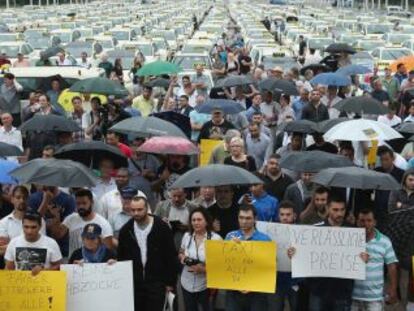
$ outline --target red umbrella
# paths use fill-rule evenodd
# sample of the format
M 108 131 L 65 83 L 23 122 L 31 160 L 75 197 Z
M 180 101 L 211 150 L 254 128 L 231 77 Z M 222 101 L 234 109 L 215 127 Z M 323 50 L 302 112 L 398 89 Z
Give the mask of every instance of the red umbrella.
M 139 147 L 138 151 L 149 153 L 164 154 L 190 155 L 196 154 L 200 153 L 198 149 L 192 142 L 187 139 L 179 137 L 167 136 L 159 136 L 150 138 L 144 143 Z

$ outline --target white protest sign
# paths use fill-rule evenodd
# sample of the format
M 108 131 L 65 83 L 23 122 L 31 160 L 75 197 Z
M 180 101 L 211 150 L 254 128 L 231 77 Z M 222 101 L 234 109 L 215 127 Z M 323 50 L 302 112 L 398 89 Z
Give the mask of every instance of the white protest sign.
M 75 265 L 61 265 L 61 270 L 66 271 L 67 277 L 67 306 L 66 311 L 89 311 L 93 310 L 106 311 L 111 311 L 120 309 L 120 305 L 123 311 L 134 311 L 133 273 L 132 266 L 132 261 L 118 262 L 112 265 L 106 263 Z
M 365 280 L 365 264 L 360 257 L 361 253 L 366 251 L 366 243 L 365 230 L 360 228 L 329 227 L 327 226 L 305 226 L 293 225 L 290 227 L 291 245 L 296 248 L 296 252 L 292 259 L 292 277 L 334 277 L 348 279 L 354 279 Z
M 276 242 L 277 246 L 277 271 L 290 272 L 291 270 L 291 261 L 287 255 L 287 250 L 290 246 L 290 238 L 289 227 L 292 225 L 285 224 L 265 222 L 261 221 L 257 221 L 256 224 L 257 230 L 262 232 L 268 235 L 272 240 Z

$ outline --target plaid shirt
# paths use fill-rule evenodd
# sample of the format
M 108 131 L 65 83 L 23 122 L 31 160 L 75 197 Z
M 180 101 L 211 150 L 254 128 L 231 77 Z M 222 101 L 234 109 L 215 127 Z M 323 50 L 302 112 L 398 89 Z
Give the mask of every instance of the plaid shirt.
M 81 116 L 79 116 L 73 112 L 70 119 L 71 119 L 77 123 L 81 129 L 82 130 L 73 133 L 73 141 L 74 143 L 83 141 L 85 138 L 85 134 L 84 130 L 82 126 L 82 117 L 83 113 Z

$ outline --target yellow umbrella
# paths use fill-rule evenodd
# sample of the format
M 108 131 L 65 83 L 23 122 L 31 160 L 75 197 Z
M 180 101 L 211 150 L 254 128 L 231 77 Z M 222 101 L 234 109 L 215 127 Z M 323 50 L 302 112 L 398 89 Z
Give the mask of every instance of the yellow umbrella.
M 76 92 L 70 92 L 69 89 L 64 89 L 61 93 L 58 99 L 58 103 L 68 112 L 73 112 L 73 110 L 72 101 L 73 97 L 77 96 L 81 97 L 83 101 L 89 101 L 91 98 L 96 97 L 100 98 L 102 104 L 106 104 L 107 102 L 107 98 L 105 95 L 93 94 L 83 94 Z

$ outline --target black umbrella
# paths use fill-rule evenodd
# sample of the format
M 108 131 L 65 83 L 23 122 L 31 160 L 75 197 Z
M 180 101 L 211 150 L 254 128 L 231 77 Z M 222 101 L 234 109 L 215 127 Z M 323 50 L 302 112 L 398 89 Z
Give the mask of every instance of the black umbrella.
M 336 125 L 345 121 L 349 121 L 351 119 L 344 117 L 340 117 L 340 118 L 324 120 L 325 121 L 317 122 L 316 124 L 317 132 L 320 133 L 324 134 L 325 133 L 329 130 Z
M 59 149 L 55 154 L 55 158 L 62 159 L 70 159 L 75 161 L 80 162 L 88 167 L 97 169 L 99 166 L 99 162 L 103 159 L 109 159 L 113 161 L 115 168 L 126 167 L 128 166 L 128 161 L 124 154 L 117 148 L 100 141 L 93 141 L 89 142 L 83 142 L 66 145 Z
M 41 53 L 44 58 L 49 58 L 55 56 L 59 53 L 64 53 L 64 49 L 62 47 L 56 46 L 52 46 L 54 47 L 50 47 L 43 51 Z
M 280 164 L 281 167 L 299 172 L 317 172 L 323 169 L 335 167 L 348 167 L 353 165 L 352 161 L 351 161 L 346 157 L 329 153 L 322 151 L 317 150 L 315 151 L 291 152 L 282 158 Z
M 156 78 L 149 81 L 145 84 L 146 86 L 155 87 L 159 87 L 168 88 L 170 83 L 169 79 L 161 78 Z
M 17 179 L 21 184 L 34 183 L 47 186 L 70 187 L 94 187 L 97 183 L 97 179 L 91 170 L 80 163 L 68 160 L 48 159 L 34 159 L 24 164 L 10 172 L 10 175 Z
M 172 123 L 182 130 L 190 139 L 191 135 L 191 127 L 190 118 L 182 114 L 172 111 L 163 111 L 165 112 L 161 112 L 152 114 L 152 116 L 156 117 L 161 119 Z
M 134 135 L 142 137 L 163 136 L 174 136 L 187 138 L 186 134 L 178 127 L 172 123 L 159 118 L 149 116 L 151 117 L 135 117 L 126 119 L 114 125 L 110 130 L 123 134 L 130 135 Z
M 326 49 L 325 47 L 325 52 L 332 53 L 342 53 L 342 52 L 350 54 L 355 54 L 356 52 L 356 50 L 354 49 L 349 45 L 345 43 L 331 43 Z
M 170 188 L 188 188 L 206 186 L 242 185 L 257 184 L 261 184 L 264 182 L 253 174 L 244 169 L 230 165 L 218 164 L 211 164 L 209 165 L 195 168 L 180 176 L 173 184 Z
M 237 86 L 241 86 L 248 85 L 254 83 L 253 79 L 249 77 L 241 76 L 230 76 L 228 77 L 220 80 L 216 83 L 215 87 L 221 87 L 221 88 L 225 87 L 225 88 Z
M 40 89 L 46 92 L 52 89 L 51 85 L 52 81 L 56 80 L 59 81 L 61 91 L 62 90 L 63 90 L 70 87 L 70 85 L 62 76 L 58 74 L 59 75 L 55 75 L 38 79 L 38 89 Z
M 47 131 L 72 132 L 80 131 L 81 129 L 77 123 L 62 116 L 52 114 L 47 115 L 36 115 L 32 118 L 25 122 L 20 127 L 21 131 L 40 131 L 38 132 Z
M 321 171 L 313 177 L 313 182 L 319 184 L 334 187 L 352 188 L 359 189 L 388 190 L 398 190 L 400 187 L 399 183 L 389 174 L 374 171 L 358 167 L 344 167 L 340 168 L 328 168 Z
M 299 95 L 299 93 L 296 86 L 293 82 L 287 80 L 271 78 L 269 78 L 262 80 L 258 85 L 261 90 L 265 90 L 273 92 L 277 92 L 286 94 L 291 95 Z
M 317 125 L 315 122 L 307 120 L 294 120 L 294 121 L 283 123 L 278 127 L 278 130 L 287 132 L 291 132 L 307 134 L 311 134 L 317 132 Z
M 399 126 L 395 128 L 398 132 L 405 134 L 414 134 L 414 122 L 405 122 L 399 125 Z
M 18 156 L 22 156 L 23 154 L 22 150 L 19 148 L 17 146 L 2 142 L 0 142 L 0 157 Z
M 355 97 L 351 97 L 341 100 L 332 107 L 340 111 L 343 111 L 349 113 L 351 112 L 359 114 L 364 114 L 362 113 L 378 115 L 386 114 L 388 110 L 382 103 L 375 99 L 369 96 L 357 96 Z
M 300 74 L 303 75 L 304 75 L 307 70 L 312 70 L 312 71 L 314 74 L 315 75 L 322 72 L 331 72 L 332 70 L 330 67 L 324 64 L 314 63 L 316 64 L 311 64 L 301 68 L 300 70 Z
M 211 113 L 216 110 L 220 110 L 221 111 L 225 114 L 236 114 L 240 112 L 244 111 L 244 108 L 237 102 L 233 100 L 221 99 L 207 99 L 206 102 L 201 105 L 196 107 L 196 111 L 200 113 L 204 113 L 208 114 Z

